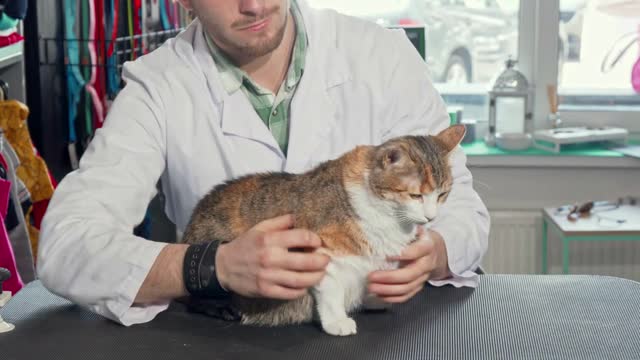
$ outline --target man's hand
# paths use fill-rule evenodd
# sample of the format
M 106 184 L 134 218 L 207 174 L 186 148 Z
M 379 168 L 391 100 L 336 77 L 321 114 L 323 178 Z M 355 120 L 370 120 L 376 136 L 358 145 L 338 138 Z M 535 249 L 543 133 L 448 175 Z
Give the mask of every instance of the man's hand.
M 261 222 L 242 236 L 230 242 L 219 247 L 216 258 L 217 274 L 220 282 L 223 287 L 236 293 L 248 297 L 260 297 L 289 300 L 301 297 L 306 293 L 308 288 L 318 284 L 324 275 L 330 259 L 326 255 L 310 252 L 291 252 L 292 248 L 312 250 L 321 247 L 321 240 L 317 235 L 307 230 L 299 229 L 291 229 L 294 224 L 293 216 L 283 216 Z
M 400 256 L 388 258 L 392 261 L 400 261 L 400 269 L 374 272 L 369 275 L 370 283 L 368 289 L 372 294 L 376 295 L 384 301 L 390 303 L 399 303 L 406 302 L 423 288 L 426 281 L 430 279 L 444 279 L 450 275 L 445 244 L 441 236 L 437 233 L 430 230 L 426 233 L 419 233 L 416 241 L 408 246 Z

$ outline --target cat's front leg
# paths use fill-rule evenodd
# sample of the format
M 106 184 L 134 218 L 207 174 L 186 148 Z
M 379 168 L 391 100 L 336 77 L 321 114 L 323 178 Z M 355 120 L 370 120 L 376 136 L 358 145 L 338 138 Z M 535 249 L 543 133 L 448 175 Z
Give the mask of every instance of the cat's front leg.
M 317 306 L 318 313 L 322 327 L 327 334 L 338 336 L 344 336 L 356 334 L 357 328 L 355 321 L 347 315 L 345 304 L 345 284 L 337 277 L 335 264 L 332 263 L 328 265 L 326 274 L 319 284 L 312 289 Z

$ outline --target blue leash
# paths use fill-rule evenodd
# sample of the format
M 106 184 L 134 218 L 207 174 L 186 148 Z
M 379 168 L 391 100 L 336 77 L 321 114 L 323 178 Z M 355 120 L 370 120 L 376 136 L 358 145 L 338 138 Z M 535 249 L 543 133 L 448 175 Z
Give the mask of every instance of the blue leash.
M 120 81 L 117 69 L 117 45 L 114 51 L 111 55 L 107 54 L 107 65 L 106 69 L 107 87 L 107 92 L 110 97 L 115 97 L 120 88 Z M 114 0 L 108 0 L 105 2 L 106 6 L 106 28 L 105 35 L 108 36 L 109 44 L 116 41 L 113 30 L 114 24 L 115 12 L 119 9 L 115 9 L 115 4 Z
M 163 30 L 167 30 L 171 29 L 171 25 L 169 19 L 166 6 L 166 2 L 163 0 L 158 0 L 159 4 L 161 22 L 162 24 Z
M 72 168 L 77 168 L 78 159 L 75 150 L 75 144 L 77 140 L 75 125 L 77 114 L 77 109 L 85 82 L 80 72 L 79 63 L 79 47 L 76 34 L 74 30 L 77 12 L 75 0 L 64 0 L 65 26 L 65 36 L 67 40 L 67 56 L 68 62 L 66 66 L 66 77 L 67 83 L 68 105 L 69 145 L 69 152 Z

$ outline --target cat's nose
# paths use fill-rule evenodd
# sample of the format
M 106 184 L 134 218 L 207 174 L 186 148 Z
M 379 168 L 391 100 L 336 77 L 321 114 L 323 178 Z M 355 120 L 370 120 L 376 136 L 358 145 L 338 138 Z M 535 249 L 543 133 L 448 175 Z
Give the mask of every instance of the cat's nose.
M 437 212 L 436 213 L 435 209 L 427 209 L 427 211 L 425 211 L 423 215 L 425 219 L 429 222 L 433 220 L 436 216 Z
M 434 204 L 430 203 L 428 204 L 424 204 L 423 207 L 423 216 L 429 221 L 433 220 L 436 216 L 437 212 L 437 208 Z

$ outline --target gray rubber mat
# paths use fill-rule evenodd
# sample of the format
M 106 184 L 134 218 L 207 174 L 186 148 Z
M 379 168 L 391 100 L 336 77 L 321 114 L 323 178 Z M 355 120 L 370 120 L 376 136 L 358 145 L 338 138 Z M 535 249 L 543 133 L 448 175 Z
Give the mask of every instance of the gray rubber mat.
M 0 359 L 135 359 L 140 360 L 187 359 L 274 359 L 535 359 L 640 359 L 640 284 L 618 278 L 587 276 L 528 276 L 482 275 L 480 288 L 427 288 L 411 301 L 384 312 L 357 314 L 358 334 L 352 337 L 338 338 L 326 335 L 315 325 L 275 328 L 246 327 L 187 312 L 177 303 L 148 324 L 123 327 L 97 316 L 45 291 L 38 282 L 29 284 L 1 311 L 4 318 L 16 325 L 15 331 L 0 335 Z

